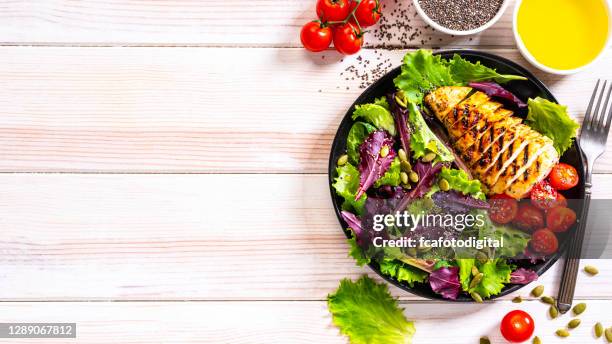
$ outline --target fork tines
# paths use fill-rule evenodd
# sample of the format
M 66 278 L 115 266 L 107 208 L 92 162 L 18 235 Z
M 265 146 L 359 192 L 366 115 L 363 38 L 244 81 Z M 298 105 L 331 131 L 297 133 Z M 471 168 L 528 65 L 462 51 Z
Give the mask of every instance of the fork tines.
M 600 87 L 601 80 L 598 80 L 592 95 L 586 112 L 585 117 L 581 131 L 581 135 L 596 134 L 601 141 L 605 144 L 612 120 L 612 106 L 609 107 L 610 97 L 612 93 L 612 84 L 605 79 Z M 595 109 L 593 109 L 593 105 L 595 105 Z

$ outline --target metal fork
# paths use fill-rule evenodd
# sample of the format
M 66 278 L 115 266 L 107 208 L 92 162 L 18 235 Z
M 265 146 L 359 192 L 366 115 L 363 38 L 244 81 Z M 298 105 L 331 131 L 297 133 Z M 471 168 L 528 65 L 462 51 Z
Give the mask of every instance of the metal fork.
M 568 252 L 565 262 L 563 275 L 561 281 L 557 305 L 558 309 L 561 313 L 565 313 L 571 308 L 575 287 L 579 264 L 579 259 L 582 248 L 591 196 L 591 179 L 595 161 L 604 153 L 612 120 L 612 107 L 607 111 L 612 91 L 612 82 L 606 93 L 608 82 L 604 80 L 602 88 L 600 86 L 600 80 L 598 80 L 587 108 L 581 130 L 579 140 L 581 150 L 587 167 L 585 177 L 585 193 L 582 211 L 574 239 L 570 241 Z M 595 109 L 592 108 L 596 99 Z

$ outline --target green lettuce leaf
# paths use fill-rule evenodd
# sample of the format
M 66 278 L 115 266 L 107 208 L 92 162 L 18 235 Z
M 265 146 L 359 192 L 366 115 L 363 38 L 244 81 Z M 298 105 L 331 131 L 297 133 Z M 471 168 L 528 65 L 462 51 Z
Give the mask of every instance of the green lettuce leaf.
M 424 94 L 440 86 L 451 85 L 455 85 L 456 83 L 451 75 L 451 73 L 446 61 L 442 59 L 440 55 L 433 55 L 431 51 L 422 49 L 408 53 L 405 55 L 401 69 L 401 74 L 394 79 L 395 86 L 399 89 L 403 90 L 409 102 L 421 104 Z
M 366 256 L 366 255 L 361 247 L 357 244 L 355 235 L 353 233 L 353 236 L 349 239 L 348 240 L 349 246 L 350 244 L 349 256 L 355 259 L 356 263 L 358 266 L 362 266 L 366 265 L 370 263 L 370 258 Z
M 404 263 L 398 260 L 394 259 L 388 259 L 384 258 L 379 262 L 380 270 L 383 274 L 387 275 L 396 279 L 400 282 L 405 282 L 412 287 L 415 282 L 422 283 L 427 279 L 428 273 L 417 268 Z
M 554 146 L 560 155 L 570 148 L 579 128 L 579 124 L 568 115 L 566 106 L 560 105 L 539 97 L 528 100 L 528 114 L 526 119 L 526 123 L 535 130 L 552 139 Z
M 455 190 L 467 195 L 471 195 L 475 198 L 483 200 L 486 198 L 484 194 L 481 190 L 481 182 L 475 179 L 470 179 L 466 172 L 462 170 L 448 168 L 444 167 L 441 171 L 439 177 L 446 179 L 449 183 L 451 189 Z
M 366 275 L 354 282 L 348 279 L 343 279 L 335 293 L 328 295 L 327 300 L 328 308 L 332 316 L 334 324 L 339 328 L 341 333 L 348 336 L 351 344 L 373 344 L 377 343 L 396 344 L 411 344 L 415 329 L 414 323 L 405 319 L 402 308 L 399 308 L 397 300 L 389 294 L 387 286 L 383 283 L 378 284 Z
M 496 72 L 496 70 L 482 65 L 479 61 L 475 63 L 470 62 L 462 58 L 456 53 L 453 58 L 449 63 L 450 72 L 454 81 L 460 84 L 465 85 L 470 82 L 488 81 L 493 80 L 498 83 L 505 83 L 514 80 L 528 80 L 524 77 L 515 75 L 500 74 Z
M 373 186 L 377 188 L 384 185 L 397 186 L 400 184 L 400 174 L 401 172 L 400 161 L 398 157 L 395 157 L 391 164 L 389 168 L 382 177 L 377 180 Z
M 358 105 L 356 106 L 351 119 L 355 120 L 361 118 L 379 129 L 383 129 L 393 136 L 397 135 L 393 117 L 389 111 L 389 107 L 384 97 L 377 99 L 373 103 Z
M 511 258 L 523 252 L 527 246 L 531 237 L 528 233 L 513 228 L 509 226 L 494 224 L 483 210 L 478 213 L 483 214 L 485 221 L 484 225 L 479 228 L 479 238 L 483 239 L 486 237 L 498 240 L 503 240 L 503 247 L 497 248 L 495 250 L 495 257 L 502 257 Z
M 408 107 L 409 111 L 409 121 L 413 130 L 412 133 L 410 143 L 412 154 L 415 159 L 423 156 L 429 151 L 437 153 L 435 162 L 450 162 L 454 160 L 454 156 L 436 136 L 431 130 L 420 113 L 417 107 L 414 103 L 410 103 Z
M 355 201 L 355 197 L 359 186 L 359 173 L 358 169 L 348 162 L 347 164 L 336 168 L 337 177 L 332 185 L 338 195 L 345 199 L 342 206 L 343 210 L 351 211 L 358 215 L 362 215 L 367 197 L 365 192 L 359 200 Z
M 465 258 L 463 259 L 457 259 L 456 262 L 459 269 L 459 280 L 464 291 L 468 291 L 472 276 L 471 275 L 471 270 L 475 263 L 475 259 L 471 258 Z
M 512 270 L 511 266 L 508 265 L 505 259 L 494 259 L 488 261 L 484 264 L 477 263 L 477 266 L 480 272 L 484 275 L 481 282 L 473 288 L 469 290 L 470 292 L 474 291 L 484 298 L 488 298 L 492 296 L 500 293 L 506 283 L 509 283 Z
M 355 122 L 351 128 L 348 134 L 347 139 L 347 153 L 352 164 L 358 165 L 360 159 L 360 155 L 359 148 L 369 134 L 376 130 L 376 127 L 364 122 Z

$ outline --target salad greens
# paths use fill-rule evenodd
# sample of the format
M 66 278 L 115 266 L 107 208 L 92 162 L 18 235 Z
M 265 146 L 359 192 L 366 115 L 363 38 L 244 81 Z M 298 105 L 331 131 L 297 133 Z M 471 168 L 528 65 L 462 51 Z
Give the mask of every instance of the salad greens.
M 447 60 L 424 49 L 405 54 L 400 75 L 393 79 L 397 90 L 366 104 L 356 105 L 352 118 L 356 121 L 350 129 L 347 139 L 348 163 L 337 167 L 333 187 L 342 200 L 342 215 L 351 233 L 349 254 L 359 266 L 370 264 L 378 266 L 381 273 L 407 285 L 425 284 L 444 298 L 457 299 L 460 294 L 476 293 L 483 299 L 499 294 L 508 283 L 523 284 L 538 278 L 534 271 L 512 265 L 509 258 L 528 255 L 529 234 L 506 225 L 495 224 L 485 215 L 486 221 L 460 230 L 441 225 L 433 229 L 418 225 L 410 228 L 397 224 L 385 224 L 382 230 L 375 228 L 373 216 L 406 211 L 410 215 L 442 214 L 447 213 L 467 215 L 485 214 L 489 207 L 480 182 L 467 173 L 441 133 L 435 134 L 428 124 L 429 118 L 420 109 L 425 94 L 440 86 L 470 86 L 520 107 L 524 105 L 518 98 L 498 84 L 526 78 L 519 76 L 502 74 L 477 62 L 473 63 L 457 55 Z M 378 285 L 365 277 L 355 282 L 344 280 L 335 294 L 329 296 L 328 300 L 335 324 L 355 343 L 405 343 L 415 329 L 394 311 L 396 304 L 386 293 L 386 287 Z M 560 155 L 570 147 L 578 126 L 567 114 L 566 108 L 541 98 L 528 100 L 528 124 L 553 140 Z M 414 247 L 380 247 L 373 245 L 374 239 L 408 239 L 428 236 L 432 238 L 497 240 L 504 243 L 501 247 L 478 249 L 474 248 Z M 475 282 L 473 270 L 482 275 Z M 372 318 L 382 322 L 377 326 L 373 326 Z M 401 147 L 406 154 L 398 154 Z
M 328 295 L 327 300 L 328 308 L 333 318 L 333 323 L 339 328 L 341 333 L 349 337 L 351 344 L 368 344 L 377 343 L 400 344 L 412 344 L 412 338 L 416 330 L 413 322 L 406 320 L 402 309 L 398 307 L 398 302 L 389 294 L 387 286 L 383 283 L 379 284 L 367 276 L 363 276 L 354 282 L 348 279 L 343 279 L 335 293 Z
M 543 98 L 537 97 L 538 98 L 528 100 L 528 114 L 526 119 L 526 123 L 535 130 L 552 139 L 554 146 L 560 155 L 570 148 L 576 135 L 579 124 L 568 115 L 566 106 L 559 105 Z

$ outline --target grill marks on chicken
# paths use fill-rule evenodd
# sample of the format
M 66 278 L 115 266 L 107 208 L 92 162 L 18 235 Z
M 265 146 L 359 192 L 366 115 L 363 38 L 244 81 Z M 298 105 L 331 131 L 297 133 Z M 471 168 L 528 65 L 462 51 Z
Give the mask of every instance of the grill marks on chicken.
M 488 194 L 505 193 L 518 199 L 528 193 L 534 185 L 546 177 L 559 158 L 551 140 L 523 124 L 521 119 L 513 116 L 512 111 L 503 108 L 502 104 L 493 101 L 485 94 L 468 87 L 447 86 L 438 88 L 425 97 L 425 104 L 446 127 L 456 151 L 470 168 L 474 176 L 480 180 Z

